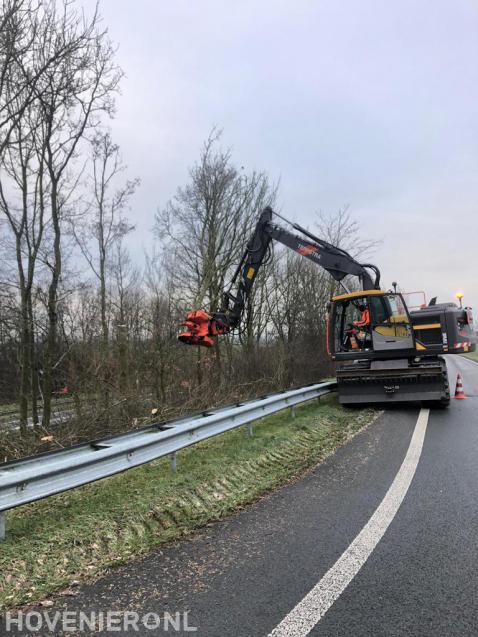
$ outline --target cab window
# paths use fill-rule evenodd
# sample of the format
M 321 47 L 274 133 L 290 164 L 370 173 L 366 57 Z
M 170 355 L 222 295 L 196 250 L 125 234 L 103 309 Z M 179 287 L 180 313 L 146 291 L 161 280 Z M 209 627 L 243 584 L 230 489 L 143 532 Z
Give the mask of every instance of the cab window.
M 371 308 L 372 320 L 373 324 L 409 323 L 409 319 L 407 314 L 399 297 L 393 294 L 389 294 L 381 296 L 374 296 L 369 298 L 369 303 Z

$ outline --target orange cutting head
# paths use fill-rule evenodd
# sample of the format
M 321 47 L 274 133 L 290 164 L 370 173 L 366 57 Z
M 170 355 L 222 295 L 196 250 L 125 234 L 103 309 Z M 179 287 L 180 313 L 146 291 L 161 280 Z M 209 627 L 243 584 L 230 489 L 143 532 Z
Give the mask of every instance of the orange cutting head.
M 179 334 L 178 338 L 181 342 L 192 345 L 199 345 L 211 348 L 214 344 L 213 336 L 227 332 L 229 330 L 224 326 L 218 324 L 216 320 L 203 310 L 190 311 L 186 316 L 186 320 L 181 325 L 185 326 L 187 329 Z

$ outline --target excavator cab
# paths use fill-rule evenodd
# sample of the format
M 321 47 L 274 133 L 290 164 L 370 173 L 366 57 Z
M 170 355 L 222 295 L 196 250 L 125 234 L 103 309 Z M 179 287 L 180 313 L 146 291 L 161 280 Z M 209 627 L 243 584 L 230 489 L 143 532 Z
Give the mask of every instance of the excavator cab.
M 395 358 L 402 355 L 406 357 L 415 354 L 415 344 L 412 323 L 405 303 L 401 294 L 375 290 L 369 290 L 340 295 L 333 298 L 329 307 L 328 330 L 328 345 L 329 353 L 334 360 L 342 360 L 376 358 Z

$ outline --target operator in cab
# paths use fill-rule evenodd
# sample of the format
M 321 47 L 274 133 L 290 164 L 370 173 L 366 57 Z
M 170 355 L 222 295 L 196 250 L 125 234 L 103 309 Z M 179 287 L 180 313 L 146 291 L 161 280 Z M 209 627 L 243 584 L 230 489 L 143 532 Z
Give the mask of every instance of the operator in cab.
M 353 321 L 351 330 L 349 330 L 349 336 L 351 349 L 358 349 L 365 350 L 371 346 L 371 317 L 370 310 L 367 304 L 363 303 L 360 303 L 357 308 L 360 312 L 360 318 Z
M 360 320 L 353 321 L 353 325 L 358 328 L 366 328 L 370 326 L 371 322 L 370 311 L 367 305 L 361 303 L 358 308 L 360 312 Z

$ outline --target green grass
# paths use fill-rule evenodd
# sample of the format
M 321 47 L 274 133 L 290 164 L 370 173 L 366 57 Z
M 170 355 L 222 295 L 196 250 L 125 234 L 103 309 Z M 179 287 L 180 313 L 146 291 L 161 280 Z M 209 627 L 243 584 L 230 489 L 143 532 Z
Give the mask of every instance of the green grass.
M 464 356 L 478 362 L 478 351 L 474 351 L 476 352 L 470 352 L 466 354 L 464 354 Z
M 133 557 L 146 553 L 158 545 L 184 535 L 212 520 L 219 519 L 313 466 L 373 419 L 376 413 L 372 410 L 343 410 L 333 397 L 328 397 L 318 406 L 316 401 L 297 409 L 297 418 L 293 419 L 288 411 L 254 423 L 254 437 L 248 437 L 243 427 L 180 452 L 177 457 L 178 473 L 171 473 L 168 459 L 162 459 L 111 478 L 9 512 L 7 519 L 7 538 L 0 546 L 0 611 L 38 600 L 66 587 L 74 580 L 99 575 L 108 567 L 126 562 Z

